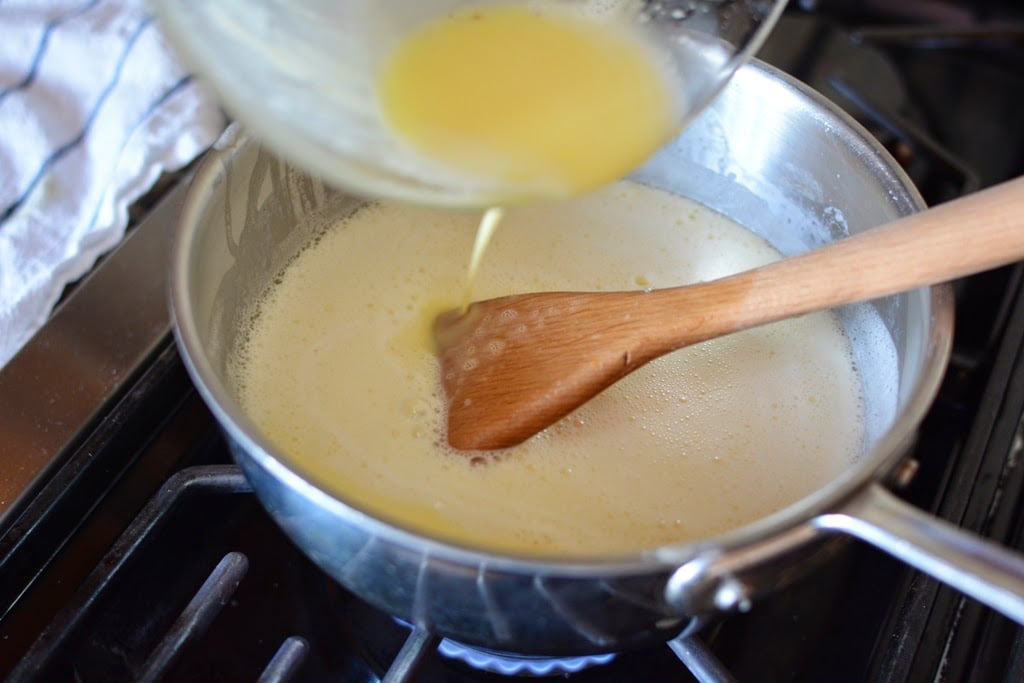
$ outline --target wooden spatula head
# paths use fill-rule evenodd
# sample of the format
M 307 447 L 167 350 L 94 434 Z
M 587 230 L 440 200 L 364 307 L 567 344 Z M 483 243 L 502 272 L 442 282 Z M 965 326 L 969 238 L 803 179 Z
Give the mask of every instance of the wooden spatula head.
M 568 414 L 582 403 L 650 359 L 634 356 L 629 316 L 610 322 L 602 315 L 594 325 L 592 312 L 603 310 L 601 299 L 621 305 L 624 300 L 644 293 L 549 293 L 537 295 L 527 294 L 500 298 L 472 304 L 464 314 L 455 310 L 439 316 L 434 326 L 444 389 L 448 398 L 448 441 L 453 447 L 466 450 L 495 449 L 516 445 Z

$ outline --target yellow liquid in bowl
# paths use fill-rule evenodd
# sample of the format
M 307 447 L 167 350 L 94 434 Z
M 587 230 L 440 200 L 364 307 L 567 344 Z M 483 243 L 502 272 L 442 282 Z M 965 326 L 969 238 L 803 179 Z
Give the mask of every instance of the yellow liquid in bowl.
M 514 189 L 510 201 L 541 197 L 564 197 L 588 191 L 629 173 L 675 134 L 682 110 L 665 61 L 636 29 L 620 22 L 596 20 L 552 8 L 541 9 L 521 4 L 495 4 L 464 9 L 419 28 L 402 41 L 384 65 L 379 78 L 379 101 L 385 119 L 401 139 L 428 157 L 475 178 L 485 178 Z
M 343 500 L 398 525 L 468 546 L 521 554 L 567 557 L 622 554 L 713 536 L 776 512 L 832 481 L 860 455 L 864 437 L 864 408 L 849 342 L 830 313 L 816 313 L 683 349 L 641 368 L 547 430 L 519 446 L 494 453 L 456 452 L 446 443 L 444 397 L 430 331 L 434 315 L 459 303 L 475 215 L 397 204 L 370 204 L 334 227 L 298 255 L 263 299 L 244 344 L 235 355 L 235 375 L 241 406 L 292 465 Z M 720 277 L 777 259 L 779 254 L 753 233 L 689 200 L 625 181 L 568 202 L 545 203 L 509 210 L 476 282 L 475 297 L 488 298 L 521 291 L 657 288 Z

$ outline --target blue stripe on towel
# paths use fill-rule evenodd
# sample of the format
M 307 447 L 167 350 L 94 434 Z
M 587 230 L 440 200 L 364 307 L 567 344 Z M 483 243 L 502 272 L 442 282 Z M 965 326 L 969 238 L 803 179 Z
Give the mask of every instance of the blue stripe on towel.
M 152 17 L 146 17 L 139 24 L 133 33 L 128 37 L 123 50 L 117 61 L 112 77 L 101 93 L 88 115 L 80 132 L 71 140 L 53 151 L 43 162 L 26 187 L 12 204 L 0 211 L 0 224 L 7 220 L 24 202 L 36 187 L 52 164 L 59 160 L 83 141 L 104 103 L 119 81 L 123 68 L 132 49 L 140 37 L 152 23 Z
M 98 4 L 102 0 L 89 0 L 77 8 L 70 11 L 49 21 L 45 26 L 35 53 L 28 70 L 22 80 L 0 91 L 0 103 L 9 95 L 23 89 L 30 85 L 36 77 L 39 65 L 47 49 L 51 32 L 63 23 L 82 14 Z
M 123 139 L 122 144 L 114 158 L 119 158 L 124 151 L 135 132 L 146 122 L 153 113 L 157 109 L 178 92 L 184 89 L 193 79 L 193 75 L 185 75 L 152 102 L 130 127 Z M 100 200 L 95 208 L 89 222 L 89 229 L 86 231 L 91 233 L 95 225 L 102 204 Z

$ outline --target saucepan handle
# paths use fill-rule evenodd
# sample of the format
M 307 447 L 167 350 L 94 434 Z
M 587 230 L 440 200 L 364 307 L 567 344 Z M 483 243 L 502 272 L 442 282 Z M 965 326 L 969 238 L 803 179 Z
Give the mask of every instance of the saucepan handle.
M 859 538 L 1000 612 L 1019 623 L 1024 624 L 1024 556 L 925 513 L 899 499 L 879 484 L 872 484 L 855 496 L 838 511 L 817 516 L 812 523 L 818 529 L 839 532 Z

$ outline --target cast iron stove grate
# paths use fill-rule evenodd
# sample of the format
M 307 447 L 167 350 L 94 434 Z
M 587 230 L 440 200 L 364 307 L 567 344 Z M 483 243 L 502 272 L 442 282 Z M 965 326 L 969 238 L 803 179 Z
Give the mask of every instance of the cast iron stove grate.
M 411 633 L 405 626 L 340 588 L 295 550 L 258 505 L 243 475 L 232 465 L 189 466 L 171 477 L 36 641 L 12 673 L 11 680 L 155 681 L 256 680 L 265 681 L 310 680 L 375 681 L 383 675 L 390 681 L 484 681 L 505 679 L 433 653 L 437 640 L 427 635 L 425 655 L 414 667 L 403 664 L 400 654 Z M 648 681 L 690 681 L 682 664 L 665 647 L 664 651 L 620 655 L 607 664 L 572 677 L 582 681 L 613 681 L 639 676 Z

